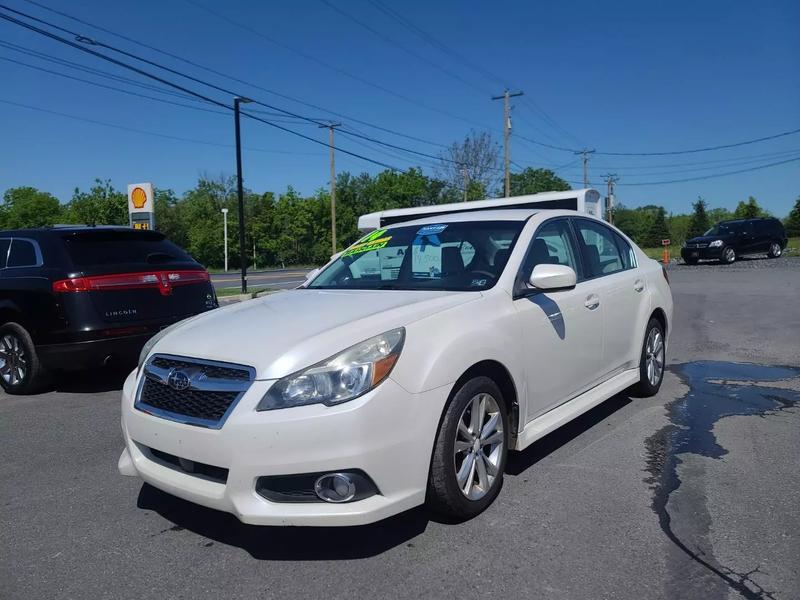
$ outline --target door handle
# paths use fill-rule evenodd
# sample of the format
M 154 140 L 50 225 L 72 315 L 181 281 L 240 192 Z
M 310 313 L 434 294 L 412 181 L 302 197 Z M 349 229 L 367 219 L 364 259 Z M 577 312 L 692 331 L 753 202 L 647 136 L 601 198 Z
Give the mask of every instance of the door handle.
M 643 281 L 639 279 L 637 279 L 634 283 L 634 290 L 637 292 L 641 292 L 643 291 L 645 286 Z
M 594 294 L 588 296 L 585 302 L 585 307 L 590 310 L 596 309 L 600 304 L 600 300 L 598 296 Z

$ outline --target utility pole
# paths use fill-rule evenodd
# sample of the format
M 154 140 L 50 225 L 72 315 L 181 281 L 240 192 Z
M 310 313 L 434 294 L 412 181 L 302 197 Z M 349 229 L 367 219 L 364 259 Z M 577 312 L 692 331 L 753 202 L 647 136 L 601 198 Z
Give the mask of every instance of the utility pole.
M 595 152 L 595 149 L 587 149 L 585 148 L 579 152 L 575 152 L 576 155 L 580 155 L 582 157 L 583 165 L 583 180 L 584 188 L 589 188 L 588 169 L 589 155 Z
M 524 95 L 522 91 L 511 92 L 507 88 L 501 96 L 493 96 L 492 100 L 504 99 L 504 182 L 505 197 L 510 197 L 510 141 L 511 125 L 510 112 L 511 108 L 509 102 L 510 98 Z
M 617 174 L 613 173 L 609 173 L 603 178 L 607 184 L 606 213 L 606 218 L 609 223 L 613 225 L 614 196 L 615 183 L 619 180 Z
M 237 187 L 239 219 L 239 253 L 241 265 L 241 291 L 244 295 L 247 291 L 247 277 L 246 279 L 247 260 L 245 248 L 245 224 L 241 151 L 240 120 L 240 103 L 250 103 L 251 100 L 241 97 L 234 97 L 235 132 L 236 155 L 237 171 Z
M 228 268 L 228 234 L 227 217 L 229 210 L 228 208 L 222 208 L 221 211 L 223 215 L 224 223 L 224 269 L 227 274 Z
M 470 178 L 469 177 L 469 172 L 466 165 L 462 165 L 461 172 L 463 176 L 463 182 L 464 180 L 463 189 L 463 201 L 466 202 L 468 201 L 468 191 Z
M 330 122 L 326 125 L 319 125 L 320 128 L 329 128 L 329 144 L 330 166 L 330 186 L 331 208 L 331 224 L 332 246 L 332 255 L 337 253 L 336 215 L 336 184 L 334 147 L 334 128 L 341 126 L 341 123 Z

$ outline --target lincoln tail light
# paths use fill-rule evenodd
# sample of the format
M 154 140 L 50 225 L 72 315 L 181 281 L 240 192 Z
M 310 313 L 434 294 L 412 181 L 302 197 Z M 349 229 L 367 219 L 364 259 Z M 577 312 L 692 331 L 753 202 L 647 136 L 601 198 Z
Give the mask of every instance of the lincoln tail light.
M 168 295 L 172 293 L 172 288 L 176 286 L 187 285 L 208 282 L 210 278 L 207 270 L 170 270 L 166 271 L 154 271 L 78 277 L 55 281 L 52 286 L 54 292 L 70 293 L 81 292 L 157 288 L 162 295 Z

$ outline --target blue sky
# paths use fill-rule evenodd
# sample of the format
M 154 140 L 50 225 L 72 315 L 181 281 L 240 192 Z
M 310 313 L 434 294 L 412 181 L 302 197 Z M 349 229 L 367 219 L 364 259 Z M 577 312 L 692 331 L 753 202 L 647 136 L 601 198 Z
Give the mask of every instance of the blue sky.
M 5 0 L 9 6 L 171 66 L 281 108 L 316 118 L 334 118 L 357 130 L 385 141 L 434 155 L 472 130 L 489 130 L 501 141 L 502 105 L 489 99 L 506 85 L 526 93 L 514 100 L 512 158 L 519 165 L 563 167 L 558 173 L 570 181 L 581 182 L 581 166 L 572 153 L 534 144 L 528 139 L 566 148 L 588 147 L 607 152 L 657 152 L 723 145 L 800 128 L 800 4 L 796 0 L 750 1 L 482 2 L 471 0 L 380 2 L 398 11 L 448 51 L 422 40 L 368 0 L 327 0 L 375 31 L 370 31 L 318 0 L 288 2 L 153 0 L 123 3 L 88 0 L 38 2 L 246 81 L 348 116 L 338 117 L 205 72 L 49 12 L 24 0 Z M 147 181 L 180 193 L 193 186 L 200 174 L 235 173 L 232 117 L 161 103 L 93 86 L 0 60 L 0 100 L 154 133 L 210 143 L 193 143 L 113 128 L 0 102 L 0 189 L 29 184 L 68 200 L 76 186 L 87 188 L 95 177 L 108 178 L 121 190 L 128 182 Z M 800 161 L 737 175 L 675 184 L 629 185 L 712 175 L 800 157 L 800 134 L 731 149 L 673 156 L 635 157 L 594 156 L 589 164 L 591 185 L 604 190 L 602 175 L 614 171 L 620 178 L 616 198 L 627 205 L 662 204 L 672 211 L 687 211 L 699 194 L 713 206 L 730 206 L 752 194 L 777 216 L 785 216 L 800 193 Z M 289 184 L 305 194 L 328 184 L 327 148 L 246 119 L 243 124 L 245 185 L 257 191 L 283 191 Z M 1 41 L 143 81 L 119 68 L 5 22 L 0 22 Z M 191 105 L 198 103 L 108 80 L 0 47 L 0 57 Z M 339 136 L 340 146 L 401 168 L 419 164 L 432 174 L 431 161 Z M 338 153 L 336 171 L 375 172 L 381 168 Z M 279 123 L 324 142 L 328 132 L 306 122 Z M 271 38 L 272 42 L 197 7 L 200 3 Z M 411 140 L 355 123 L 354 118 L 425 140 Z M 188 84 L 226 103 L 226 94 Z

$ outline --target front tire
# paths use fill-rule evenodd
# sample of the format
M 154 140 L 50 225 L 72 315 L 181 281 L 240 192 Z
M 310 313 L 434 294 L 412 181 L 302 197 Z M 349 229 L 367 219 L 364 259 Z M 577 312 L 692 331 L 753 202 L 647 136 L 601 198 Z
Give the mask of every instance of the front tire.
M 732 264 L 736 259 L 736 252 L 733 247 L 727 246 L 723 248 L 720 259 L 721 264 Z
M 448 518 L 461 521 L 474 517 L 484 510 L 493 502 L 500 490 L 507 458 L 508 442 L 508 414 L 503 396 L 495 382 L 487 377 L 481 376 L 469 380 L 458 390 L 446 409 L 437 436 L 432 458 L 427 491 L 427 503 L 430 508 Z
M 640 358 L 640 381 L 634 388 L 636 395 L 643 397 L 651 397 L 658 393 L 663 379 L 665 363 L 665 339 L 664 329 L 657 319 L 651 318 L 647 326 Z
M 6 323 L 0 329 L 0 384 L 7 394 L 28 394 L 38 392 L 47 385 L 48 379 L 47 373 L 40 363 L 31 338 L 27 331 L 20 325 L 16 323 Z
M 782 249 L 781 245 L 777 242 L 771 242 L 767 256 L 770 258 L 776 258 L 780 257 L 782 253 Z

